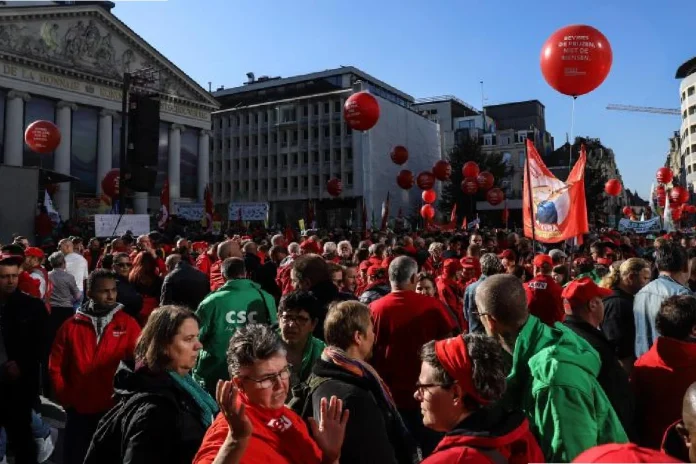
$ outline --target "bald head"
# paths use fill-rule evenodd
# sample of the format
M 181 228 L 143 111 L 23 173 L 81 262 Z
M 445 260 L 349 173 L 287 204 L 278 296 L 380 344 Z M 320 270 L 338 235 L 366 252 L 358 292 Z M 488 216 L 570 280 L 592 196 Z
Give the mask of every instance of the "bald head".
M 502 325 L 511 329 L 516 329 L 522 326 L 527 319 L 529 314 L 526 300 L 526 296 L 522 282 L 515 275 L 505 274 L 497 274 L 488 277 L 477 287 L 475 296 L 476 304 L 480 313 L 487 313 Z
M 682 412 L 682 417 L 683 421 L 688 429 L 692 430 L 696 429 L 696 382 L 690 385 L 685 394 L 683 399 Z
M 231 257 L 240 257 L 242 256 L 239 244 L 237 241 L 232 240 L 228 240 L 218 245 L 218 256 L 221 261 Z

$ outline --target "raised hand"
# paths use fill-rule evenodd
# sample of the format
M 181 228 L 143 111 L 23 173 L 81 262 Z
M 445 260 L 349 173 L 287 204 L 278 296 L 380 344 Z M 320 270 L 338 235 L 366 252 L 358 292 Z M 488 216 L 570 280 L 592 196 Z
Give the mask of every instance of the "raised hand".
M 345 434 L 346 425 L 349 417 L 349 410 L 343 410 L 343 402 L 333 395 L 329 401 L 326 397 L 321 399 L 320 408 L 320 419 L 318 424 L 312 417 L 309 418 L 310 424 L 315 441 L 323 453 L 323 462 L 332 462 L 337 461 L 340 456 Z
M 237 402 L 238 390 L 234 385 L 232 381 L 225 381 L 219 380 L 216 386 L 216 399 L 221 411 L 227 422 L 230 430 L 230 434 L 237 440 L 243 440 L 248 438 L 252 435 L 253 427 L 249 418 L 245 413 L 245 405 Z

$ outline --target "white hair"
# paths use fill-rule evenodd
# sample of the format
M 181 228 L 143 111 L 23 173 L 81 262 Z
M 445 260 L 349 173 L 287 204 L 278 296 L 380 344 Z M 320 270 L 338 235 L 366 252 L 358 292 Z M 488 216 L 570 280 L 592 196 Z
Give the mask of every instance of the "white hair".
M 299 243 L 295 242 L 293 242 L 289 244 L 288 248 L 288 252 L 291 254 L 299 254 L 301 250 L 300 247 Z
M 285 238 L 284 236 L 280 234 L 275 234 L 271 239 L 271 245 L 274 246 L 282 245 L 284 242 Z
M 410 282 L 412 277 L 418 272 L 418 263 L 413 259 L 406 256 L 400 256 L 393 260 L 390 265 L 388 270 L 390 283 L 397 288 L 403 288 Z
M 331 254 L 336 253 L 337 250 L 337 246 L 335 242 L 326 242 L 323 247 L 324 254 Z
M 431 243 L 428 249 L 428 251 L 432 253 L 434 251 L 438 250 L 442 251 L 444 247 L 444 246 L 442 243 L 438 242 L 435 242 Z
M 345 249 L 350 250 L 351 254 L 352 252 L 352 246 L 350 242 L 346 240 L 345 240 L 338 242 L 338 249 Z

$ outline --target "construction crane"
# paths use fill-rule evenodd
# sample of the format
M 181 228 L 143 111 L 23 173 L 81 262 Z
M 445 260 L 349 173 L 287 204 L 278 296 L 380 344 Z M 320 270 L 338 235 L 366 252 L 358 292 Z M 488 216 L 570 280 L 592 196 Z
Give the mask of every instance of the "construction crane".
M 662 108 L 652 107 L 633 106 L 629 105 L 610 104 L 605 108 L 608 110 L 622 111 L 635 112 L 641 112 L 657 114 L 670 115 L 682 115 L 679 109 Z

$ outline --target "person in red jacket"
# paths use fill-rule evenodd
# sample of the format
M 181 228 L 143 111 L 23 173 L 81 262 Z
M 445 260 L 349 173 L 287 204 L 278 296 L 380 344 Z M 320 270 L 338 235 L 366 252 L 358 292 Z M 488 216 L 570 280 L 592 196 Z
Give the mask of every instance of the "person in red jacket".
M 140 333 L 140 328 L 136 320 L 122 311 L 122 306 L 117 301 L 116 276 L 111 270 L 97 269 L 90 274 L 88 282 L 88 301 L 69 319 L 58 330 L 49 359 L 49 372 L 59 403 L 65 408 L 67 415 L 65 434 L 63 463 L 68 464 L 82 463 L 100 419 L 113 405 L 113 378 L 121 359 L 133 359 L 135 346 Z
M 682 407 L 682 398 L 689 387 L 696 379 L 696 299 L 689 295 L 667 297 L 662 304 L 656 317 L 656 328 L 661 335 L 649 350 L 635 362 L 630 381 L 636 396 L 636 423 L 638 430 L 638 443 L 644 447 L 659 448 L 666 429 L 681 417 Z
M 210 279 L 211 268 L 212 264 L 217 261 L 217 250 L 218 244 L 216 243 L 211 245 L 207 249 L 202 251 L 199 255 L 196 260 L 196 268 L 205 274 Z M 197 243 L 201 242 L 195 242 L 194 247 Z
M 507 462 L 512 463 L 546 462 L 544 456 L 534 436 L 530 430 L 528 420 L 522 411 L 508 411 L 496 404 L 506 390 L 506 355 L 501 347 L 495 340 L 482 334 L 467 334 L 439 341 L 431 341 L 425 344 L 420 351 L 421 367 L 414 398 L 420 402 L 423 413 L 423 422 L 426 427 L 445 434 L 431 455 L 424 460 L 421 464 L 474 464 Z
M 239 241 L 230 239 L 220 244 L 217 251 L 218 256 L 218 260 L 212 263 L 210 271 L 210 281 L 211 291 L 216 291 L 225 284 L 225 280 L 222 275 L 221 271 L 221 267 L 224 260 L 230 257 L 242 257 L 241 247 Z
M 463 315 L 463 297 L 464 293 L 463 288 L 459 281 L 463 268 L 459 260 L 454 258 L 444 260 L 442 275 L 436 278 L 436 283 L 437 293 L 441 302 L 445 305 L 456 319 L 459 327 L 459 332 L 464 332 L 468 331 L 468 325 Z
M 553 267 L 553 263 L 552 258 L 548 255 L 540 254 L 535 256 L 533 261 L 534 271 L 534 278 L 524 284 L 528 307 L 531 314 L 537 317 L 547 325 L 552 326 L 557 322 L 562 322 L 564 318 L 564 311 L 562 297 L 562 289 L 551 275 Z

